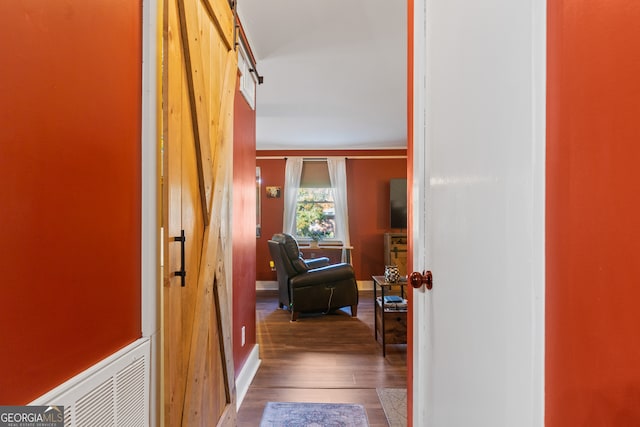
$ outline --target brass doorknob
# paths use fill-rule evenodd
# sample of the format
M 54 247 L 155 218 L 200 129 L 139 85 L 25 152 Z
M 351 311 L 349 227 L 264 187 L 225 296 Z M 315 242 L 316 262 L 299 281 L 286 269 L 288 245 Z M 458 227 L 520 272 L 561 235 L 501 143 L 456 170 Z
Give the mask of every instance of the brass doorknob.
M 422 273 L 418 272 L 414 272 L 410 274 L 409 279 L 411 285 L 415 288 L 420 288 L 424 284 L 428 290 L 432 289 L 433 283 L 433 279 L 431 271 L 427 271 Z

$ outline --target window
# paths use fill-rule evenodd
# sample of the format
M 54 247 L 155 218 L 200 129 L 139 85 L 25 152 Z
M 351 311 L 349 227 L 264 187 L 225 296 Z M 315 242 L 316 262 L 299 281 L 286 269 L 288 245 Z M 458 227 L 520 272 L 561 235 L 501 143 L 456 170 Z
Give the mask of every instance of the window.
M 328 239 L 337 239 L 343 246 L 343 261 L 348 262 L 348 251 L 350 247 L 349 222 L 348 214 L 347 195 L 346 159 L 342 157 L 330 157 L 322 159 L 304 159 L 300 157 L 289 157 L 286 159 L 285 174 L 283 232 L 293 234 L 300 238 L 310 238 L 312 230 L 316 229 Z M 305 219 L 305 215 L 317 215 L 311 219 Z
M 336 220 L 334 194 L 329 175 L 327 160 L 304 160 L 296 201 L 296 235 L 300 238 L 308 238 L 316 240 L 331 239 L 336 239 Z
M 331 188 L 300 188 L 298 192 L 296 211 L 296 233 L 298 237 L 307 237 L 315 240 L 332 239 L 336 237 L 335 234 L 336 227 L 335 220 L 335 206 L 333 198 L 333 192 Z

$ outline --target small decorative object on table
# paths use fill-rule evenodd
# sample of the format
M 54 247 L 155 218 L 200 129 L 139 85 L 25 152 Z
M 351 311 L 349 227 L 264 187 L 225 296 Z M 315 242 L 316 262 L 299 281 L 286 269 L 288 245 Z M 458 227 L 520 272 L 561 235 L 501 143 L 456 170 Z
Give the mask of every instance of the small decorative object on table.
M 385 281 L 389 283 L 396 283 L 398 282 L 400 278 L 399 269 L 397 265 L 389 265 L 385 266 L 385 271 L 384 278 L 385 276 Z
M 311 247 L 318 247 L 319 241 L 327 235 L 327 232 L 322 224 L 317 221 L 308 226 L 308 236 L 312 238 Z

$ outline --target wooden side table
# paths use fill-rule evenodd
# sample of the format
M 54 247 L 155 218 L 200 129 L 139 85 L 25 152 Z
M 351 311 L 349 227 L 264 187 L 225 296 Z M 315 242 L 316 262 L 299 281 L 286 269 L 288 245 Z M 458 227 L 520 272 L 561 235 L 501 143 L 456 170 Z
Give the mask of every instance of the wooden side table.
M 383 303 L 385 295 L 390 295 L 394 287 L 398 287 L 401 298 L 405 299 L 405 292 L 404 288 L 407 284 L 406 281 L 394 283 L 386 282 L 384 276 L 372 276 L 374 284 L 374 305 L 375 309 L 374 320 L 374 338 L 378 341 L 378 331 L 380 331 L 381 342 L 383 353 L 383 357 L 386 357 L 386 344 L 407 344 L 407 309 L 403 308 L 395 309 L 385 308 Z M 378 299 L 378 288 L 380 291 L 380 302 Z

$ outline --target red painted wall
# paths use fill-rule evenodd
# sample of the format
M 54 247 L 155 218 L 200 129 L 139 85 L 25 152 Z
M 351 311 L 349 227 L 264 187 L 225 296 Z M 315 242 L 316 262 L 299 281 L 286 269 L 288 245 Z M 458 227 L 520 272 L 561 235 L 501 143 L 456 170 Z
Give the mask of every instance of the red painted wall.
M 587 1 L 565 0 L 548 0 L 547 196 L 546 267 L 546 426 L 640 426 L 640 285 L 640 123 L 640 4 L 635 0 Z
M 239 374 L 256 342 L 255 292 L 256 242 L 256 151 L 255 147 L 256 139 L 256 115 L 244 98 L 240 91 L 236 89 L 234 108 L 233 187 L 233 228 L 232 233 L 233 281 L 233 342 L 235 374 Z M 245 325 L 245 346 L 241 345 L 241 327 Z
M 349 217 L 351 242 L 353 247 L 352 259 L 357 280 L 371 280 L 371 275 L 384 273 L 384 247 L 383 234 L 388 231 L 400 231 L 389 229 L 389 179 L 406 177 L 406 159 L 348 159 L 346 167 L 349 202 Z M 262 187 L 262 237 L 258 239 L 257 256 L 257 280 L 276 280 L 276 273 L 271 271 L 269 267 L 270 256 L 268 250 L 267 242 L 273 234 L 282 232 L 283 198 L 269 200 L 265 195 L 264 186 L 280 186 L 284 189 L 285 175 L 284 177 L 285 160 L 258 160 L 257 165 L 261 166 L 263 182 Z M 257 156 L 329 156 L 406 155 L 406 150 L 342 151 L 303 152 L 283 151 L 258 151 Z
M 407 0 L 407 185 L 408 193 L 407 197 L 408 205 L 408 232 L 407 248 L 408 252 L 407 269 L 408 274 L 414 271 L 413 266 L 413 240 L 412 236 L 413 224 L 413 202 L 411 189 L 413 188 L 414 138 L 413 128 L 414 124 L 414 90 L 413 83 L 414 75 L 413 71 L 414 65 L 414 0 Z M 407 423 L 408 427 L 413 427 L 413 420 L 412 416 L 413 412 L 413 355 L 414 349 L 412 337 L 414 333 L 413 316 L 408 314 L 407 319 L 407 337 L 411 337 L 407 340 Z M 408 292 L 408 313 L 413 313 L 413 292 Z
M 2 273 L 0 323 L 0 405 L 25 404 L 140 337 L 141 333 L 140 259 L 141 177 L 140 137 L 141 109 L 141 2 L 114 0 L 49 2 L 26 0 L 0 2 L 0 25 L 4 36 L 0 38 L 0 188 L 0 221 L 2 231 L 0 265 Z

